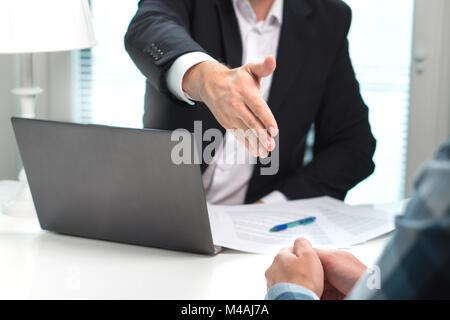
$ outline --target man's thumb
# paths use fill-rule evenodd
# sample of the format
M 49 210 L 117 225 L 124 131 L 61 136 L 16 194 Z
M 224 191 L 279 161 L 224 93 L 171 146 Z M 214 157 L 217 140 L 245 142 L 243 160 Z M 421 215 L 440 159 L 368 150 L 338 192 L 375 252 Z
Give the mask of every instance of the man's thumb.
M 252 74 L 257 77 L 260 78 L 268 77 L 269 76 L 275 71 L 276 67 L 276 61 L 275 57 L 271 56 L 267 56 L 264 62 L 259 63 L 255 63 L 249 64 L 249 69 Z

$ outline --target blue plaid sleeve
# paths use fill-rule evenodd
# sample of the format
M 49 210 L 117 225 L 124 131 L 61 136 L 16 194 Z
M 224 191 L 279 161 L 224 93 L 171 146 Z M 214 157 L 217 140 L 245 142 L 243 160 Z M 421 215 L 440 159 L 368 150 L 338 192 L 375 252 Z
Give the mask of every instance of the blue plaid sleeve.
M 286 283 L 278 283 L 271 288 L 268 292 L 265 298 L 267 300 L 320 300 L 315 293 L 308 289 L 294 284 Z
M 450 299 L 450 293 L 450 154 L 450 139 L 438 153 L 435 159 L 425 166 L 417 178 L 415 185 L 415 193 L 404 215 L 396 218 L 396 232 L 377 263 L 377 272 L 366 273 L 353 289 L 348 298 L 357 299 Z

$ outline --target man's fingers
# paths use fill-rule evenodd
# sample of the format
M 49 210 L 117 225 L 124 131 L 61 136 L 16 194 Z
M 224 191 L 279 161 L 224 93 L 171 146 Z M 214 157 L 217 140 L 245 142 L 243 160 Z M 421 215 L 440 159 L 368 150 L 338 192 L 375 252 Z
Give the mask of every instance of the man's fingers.
M 293 247 L 286 247 L 280 250 L 281 255 L 282 254 L 294 254 L 294 250 Z
M 258 145 L 261 150 L 257 153 L 261 156 L 267 156 L 268 152 L 273 150 L 272 144 L 272 139 L 258 118 L 256 118 L 252 112 L 247 108 L 242 112 L 241 117 L 242 121 L 244 122 L 246 126 L 253 131 L 248 134 L 254 133 L 250 138 L 256 137 Z
M 326 250 L 314 248 L 315 251 L 321 260 L 324 259 L 326 259 L 328 256 L 332 251 L 328 250 Z
M 276 59 L 272 56 L 268 56 L 263 62 L 257 63 L 250 63 L 247 65 L 249 70 L 251 74 L 258 78 L 263 78 L 269 76 L 275 71 L 276 67 Z M 259 83 L 259 79 L 258 80 Z
M 264 129 L 256 130 L 248 126 L 258 126 L 254 123 L 258 121 L 258 120 L 254 118 L 252 114 L 248 111 L 247 118 L 253 118 L 253 120 L 247 120 L 246 119 L 247 123 L 240 118 L 236 119 L 236 122 L 238 129 L 233 131 L 233 133 L 240 142 L 244 144 L 249 153 L 256 157 L 266 158 L 268 156 L 269 152 L 268 148 L 271 142 L 267 139 L 267 135 Z
M 253 131 L 249 129 L 245 123 L 240 119 L 237 119 L 236 122 L 237 122 L 238 128 L 232 131 L 238 141 L 239 141 L 246 146 L 245 147 L 252 156 L 257 157 L 258 157 L 258 140 L 256 135 L 254 135 Z
M 278 133 L 278 126 L 274 116 L 271 110 L 259 93 L 255 93 L 257 94 L 247 96 L 244 101 L 250 110 L 254 115 L 254 116 L 258 118 L 266 130 L 268 131 L 269 135 L 276 136 Z

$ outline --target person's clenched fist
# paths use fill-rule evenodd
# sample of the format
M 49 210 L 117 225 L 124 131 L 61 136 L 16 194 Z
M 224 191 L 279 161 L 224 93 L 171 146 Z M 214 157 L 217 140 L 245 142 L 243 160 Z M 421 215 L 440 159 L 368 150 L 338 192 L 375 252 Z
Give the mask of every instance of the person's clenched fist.
M 319 297 L 321 297 L 324 289 L 324 274 L 322 265 L 317 253 L 312 247 L 310 242 L 303 238 L 295 240 L 294 246 L 283 249 L 275 258 L 272 264 L 265 274 L 267 282 L 267 288 L 269 289 L 276 284 L 281 283 L 288 283 L 300 285 L 314 292 Z

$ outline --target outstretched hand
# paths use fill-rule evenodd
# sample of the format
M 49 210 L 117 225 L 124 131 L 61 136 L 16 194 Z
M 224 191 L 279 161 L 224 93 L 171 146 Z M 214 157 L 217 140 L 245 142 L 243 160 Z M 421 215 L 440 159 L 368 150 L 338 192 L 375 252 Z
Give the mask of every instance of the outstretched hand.
M 262 97 L 260 91 L 261 79 L 270 76 L 276 68 L 276 59 L 272 56 L 268 56 L 263 62 L 247 64 L 239 68 L 231 69 L 215 61 L 205 61 L 189 69 L 183 79 L 183 90 L 195 100 L 204 102 L 219 123 L 226 129 L 230 130 L 246 147 L 252 155 L 264 158 L 276 147 L 274 137 L 278 135 L 278 125 L 269 107 Z

